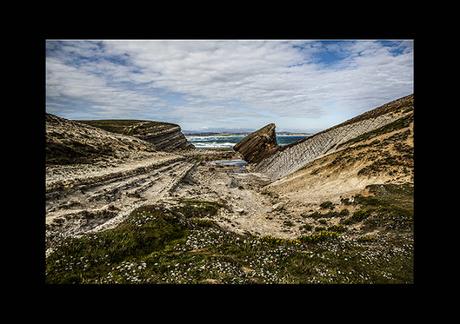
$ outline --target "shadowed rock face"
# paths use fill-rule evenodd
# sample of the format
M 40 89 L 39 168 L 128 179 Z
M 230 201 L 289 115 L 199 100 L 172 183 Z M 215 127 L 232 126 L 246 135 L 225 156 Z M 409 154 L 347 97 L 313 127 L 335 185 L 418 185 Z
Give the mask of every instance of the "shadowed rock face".
M 276 142 L 275 124 L 271 123 L 260 129 L 246 136 L 246 137 L 233 147 L 235 151 L 237 151 L 242 154 L 245 160 L 250 163 L 257 163 L 266 158 L 274 154 L 278 149 L 277 140 Z
M 193 144 L 189 143 L 181 130 L 180 126 L 175 124 L 152 121 L 126 120 L 90 120 L 88 121 L 78 121 L 80 122 L 112 132 L 136 137 L 152 144 L 156 150 L 163 151 L 174 151 L 180 149 L 189 149 L 194 148 Z

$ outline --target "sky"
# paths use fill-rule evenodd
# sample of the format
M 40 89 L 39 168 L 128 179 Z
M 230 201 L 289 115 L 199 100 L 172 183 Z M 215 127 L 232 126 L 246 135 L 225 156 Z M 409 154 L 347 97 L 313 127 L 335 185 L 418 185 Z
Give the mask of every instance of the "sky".
M 188 40 L 46 40 L 46 112 L 70 119 L 131 119 L 152 120 L 176 123 L 184 130 L 208 131 L 222 129 L 257 129 L 269 123 L 275 123 L 278 131 L 316 132 L 325 129 L 392 100 L 413 93 L 413 40 L 403 40 Z

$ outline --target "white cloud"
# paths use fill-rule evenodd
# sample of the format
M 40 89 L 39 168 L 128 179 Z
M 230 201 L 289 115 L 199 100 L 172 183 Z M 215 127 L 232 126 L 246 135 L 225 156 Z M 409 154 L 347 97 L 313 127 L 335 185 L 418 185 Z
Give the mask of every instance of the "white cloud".
M 57 55 L 47 58 L 47 95 L 50 100 L 59 97 L 83 98 L 94 103 L 95 111 L 109 119 L 113 113 L 122 116 L 140 114 L 155 119 L 160 116 L 181 123 L 185 128 L 214 127 L 226 127 L 235 120 L 231 127 L 257 127 L 258 121 L 272 117 L 274 122 L 289 123 L 289 118 L 296 117 L 306 121 L 305 128 L 327 127 L 331 123 L 339 122 L 391 100 L 413 92 L 413 55 L 411 42 L 403 42 L 397 47 L 403 51 L 398 55 L 394 55 L 395 48 L 384 46 L 380 43 L 367 41 L 328 43 L 289 41 L 103 41 L 101 46 L 86 42 L 73 42 L 61 49 L 67 55 Z M 326 49 L 344 56 L 343 60 L 330 65 L 318 61 L 318 53 Z M 101 59 L 88 61 L 76 66 L 68 62 L 69 56 L 96 57 Z M 180 96 L 183 102 L 177 103 L 170 101 L 163 96 L 166 91 Z M 110 57 L 122 57 L 127 60 L 128 64 L 111 61 Z M 289 128 L 288 124 L 281 124 L 281 128 Z
M 77 68 L 63 63 L 61 60 L 53 58 L 47 58 L 46 64 L 47 106 L 55 109 L 63 105 L 55 101 L 55 99 L 65 98 L 69 106 L 73 103 L 70 99 L 81 100 L 88 103 L 87 109 L 92 109 L 95 115 L 117 116 L 127 114 L 135 114 L 151 107 L 160 106 L 164 106 L 164 102 L 158 98 L 146 95 L 133 90 L 126 89 L 109 85 L 105 78 L 92 73 L 87 72 L 85 68 Z

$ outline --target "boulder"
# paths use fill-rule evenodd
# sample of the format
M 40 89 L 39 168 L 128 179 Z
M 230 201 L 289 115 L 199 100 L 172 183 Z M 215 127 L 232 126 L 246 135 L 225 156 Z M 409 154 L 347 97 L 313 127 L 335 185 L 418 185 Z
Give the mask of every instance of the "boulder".
M 279 147 L 276 141 L 275 124 L 271 123 L 256 131 L 248 135 L 233 147 L 235 151 L 239 152 L 243 157 L 243 159 L 249 163 L 257 163 L 266 158 L 272 155 L 278 151 Z

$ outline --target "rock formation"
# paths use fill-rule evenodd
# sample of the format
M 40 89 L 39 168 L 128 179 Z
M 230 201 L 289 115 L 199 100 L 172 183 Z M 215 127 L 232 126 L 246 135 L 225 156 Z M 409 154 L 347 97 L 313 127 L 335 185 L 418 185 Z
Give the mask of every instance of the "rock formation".
M 292 173 L 300 169 L 312 161 L 325 155 L 341 149 L 347 143 L 365 134 L 376 130 L 392 123 L 404 122 L 413 112 L 413 95 L 409 95 L 362 114 L 343 123 L 328 129 L 305 139 L 280 148 L 272 155 L 267 154 L 265 158 L 257 164 L 255 171 L 260 172 L 265 174 L 274 180 L 279 179 Z
M 154 147 L 149 143 L 134 137 L 111 133 L 104 130 L 80 123 L 64 119 L 51 114 L 46 114 L 46 164 L 62 164 L 91 163 L 102 160 L 113 158 L 117 159 L 129 156 L 135 153 L 144 154 L 155 151 Z
M 271 123 L 256 131 L 248 135 L 244 138 L 237 144 L 233 147 L 235 151 L 237 151 L 243 155 L 244 160 L 250 163 L 257 163 L 266 158 L 274 154 L 278 149 L 277 140 L 276 142 L 275 124 Z
M 319 203 L 323 201 L 340 201 L 340 195 L 349 196 L 362 190 L 367 186 L 371 186 L 383 184 L 413 185 L 414 177 L 414 166 L 413 153 L 414 149 L 413 130 L 413 113 L 409 113 L 393 122 L 345 142 L 336 150 L 313 160 L 298 170 L 272 183 L 266 188 L 279 195 L 288 196 L 294 206 L 298 203 Z
M 192 144 L 188 142 L 181 130 L 180 126 L 176 124 L 152 121 L 128 120 L 89 120 L 87 121 L 78 121 L 80 122 L 112 132 L 136 137 L 147 142 L 152 143 L 156 150 L 169 152 L 181 149 L 190 149 L 195 147 Z

